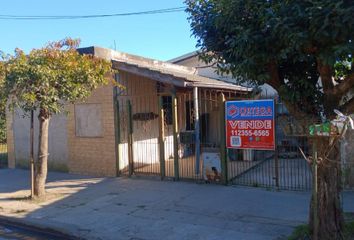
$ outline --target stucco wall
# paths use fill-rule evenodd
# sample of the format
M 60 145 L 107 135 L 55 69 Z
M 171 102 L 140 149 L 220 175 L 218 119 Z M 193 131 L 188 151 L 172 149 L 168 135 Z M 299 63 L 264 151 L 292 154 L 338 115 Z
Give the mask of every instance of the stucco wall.
M 15 157 L 14 138 L 14 132 L 13 128 L 14 124 L 13 123 L 13 119 L 14 113 L 10 112 L 7 108 L 6 117 L 7 135 L 7 142 L 8 160 L 8 167 L 11 168 L 15 168 L 16 163 L 15 161 Z
M 354 130 L 353 130 L 349 128 L 346 133 L 345 138 L 342 142 L 341 150 L 342 162 L 344 163 L 343 170 L 343 174 L 344 182 L 345 186 L 354 187 Z
M 9 143 L 12 141 L 11 131 L 8 131 L 9 155 L 9 160 L 11 167 L 17 166 L 18 167 L 28 167 L 28 163 L 30 155 L 30 121 L 29 114 L 25 115 L 23 111 L 18 108 L 13 114 L 9 114 L 13 116 L 12 123 L 8 122 L 8 128 L 13 128 L 13 143 Z M 63 113 L 58 115 L 53 115 L 50 120 L 49 127 L 48 152 L 49 152 L 48 161 L 48 167 L 50 170 L 63 171 L 68 171 L 68 157 L 67 134 L 67 116 Z M 37 156 L 38 146 L 38 131 L 39 125 L 37 117 L 38 112 L 34 112 L 34 151 L 35 157 Z M 13 145 L 13 154 L 11 148 Z M 12 153 L 14 156 L 10 157 Z

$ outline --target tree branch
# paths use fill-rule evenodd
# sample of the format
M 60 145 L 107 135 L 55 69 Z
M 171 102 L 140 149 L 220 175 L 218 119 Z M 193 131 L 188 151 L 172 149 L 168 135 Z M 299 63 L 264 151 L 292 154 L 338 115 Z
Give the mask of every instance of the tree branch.
M 311 121 L 312 121 L 313 117 L 311 117 L 307 114 L 306 113 L 301 111 L 294 103 L 287 101 L 285 97 L 280 95 L 280 89 L 284 84 L 284 82 L 280 79 L 278 66 L 276 62 L 272 61 L 267 65 L 270 76 L 270 80 L 267 83 L 275 89 L 278 93 L 282 99 L 282 101 L 289 112 L 292 115 L 298 120 L 304 120 L 304 122 Z
M 341 109 L 342 112 L 347 115 L 349 114 L 353 114 L 354 112 L 354 97 L 352 98 L 350 99 L 352 100 L 350 100 L 343 105 L 342 105 L 340 109 Z
M 334 70 L 333 67 L 327 64 L 322 64 L 321 60 L 317 59 L 317 69 L 320 75 L 323 89 L 324 97 L 324 101 L 323 103 L 325 116 L 329 119 L 333 118 L 335 115 L 333 111 L 336 107 L 337 109 L 339 105 L 343 95 L 337 92 L 336 93 L 337 89 L 334 84 L 333 78 L 334 74 Z
M 282 84 L 280 80 L 278 66 L 279 65 L 275 62 L 277 61 L 271 61 L 268 65 L 268 71 L 270 75 L 270 79 L 267 83 L 270 85 L 279 92 L 279 88 L 280 88 Z
M 346 77 L 345 78 L 344 80 L 337 85 L 335 87 L 333 90 L 333 94 L 342 96 L 347 93 L 350 89 L 354 88 L 354 72 L 352 73 Z
M 331 66 L 324 64 L 319 60 L 317 60 L 317 69 L 320 74 L 323 90 L 324 94 L 328 94 L 332 95 L 331 91 L 332 92 L 334 88 L 333 80 L 332 78 L 334 75 L 333 69 Z

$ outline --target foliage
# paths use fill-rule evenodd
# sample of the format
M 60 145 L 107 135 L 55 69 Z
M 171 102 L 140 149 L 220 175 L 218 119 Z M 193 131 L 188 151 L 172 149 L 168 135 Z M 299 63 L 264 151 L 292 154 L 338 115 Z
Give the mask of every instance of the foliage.
M 352 240 L 354 239 L 354 221 L 350 221 L 352 222 L 347 222 L 345 225 L 344 229 L 344 233 L 345 239 Z
M 350 0 L 234 0 L 186 0 L 187 10 L 193 33 L 197 37 L 202 59 L 206 62 L 216 64 L 220 73 L 230 73 L 237 79 L 258 85 L 266 83 L 270 85 L 278 92 L 290 114 L 307 125 L 317 120 L 328 121 L 335 117 L 334 109 L 338 109 L 346 114 L 354 113 L 354 1 Z M 340 181 L 340 156 L 338 147 L 333 138 L 322 138 L 315 141 L 322 143 L 317 145 L 319 163 L 317 176 L 318 188 L 317 194 L 318 228 L 314 228 L 314 218 L 310 217 L 311 233 L 320 239 L 342 239 L 343 222 L 342 211 L 339 201 Z M 310 211 L 314 210 L 311 204 Z
M 12 107 L 18 107 L 27 112 L 31 110 L 41 109 L 50 114 L 61 112 L 65 103 L 72 103 L 78 100 L 82 100 L 88 96 L 98 86 L 107 82 L 105 75 L 110 70 L 110 63 L 104 60 L 96 58 L 90 55 L 80 55 L 76 49 L 79 44 L 79 40 L 75 40 L 68 38 L 61 41 L 50 43 L 45 47 L 41 49 L 34 49 L 27 56 L 21 49 L 16 49 L 13 56 L 8 55 L 3 57 L 4 62 L 3 67 L 3 85 L 4 93 L 10 97 L 10 102 Z
M 0 144 L 2 143 L 6 143 L 6 101 L 7 99 L 3 91 L 0 91 Z M 3 77 L 5 73 L 4 69 L 5 70 L 3 62 L 0 61 L 0 90 L 4 83 L 4 79 Z
M 354 1 L 348 0 L 341 1 L 325 0 L 307 0 L 303 1 L 289 0 L 285 1 L 279 0 L 258 1 L 250 0 L 185 0 L 188 6 L 187 10 L 193 33 L 198 39 L 198 45 L 203 53 L 201 58 L 207 62 L 215 62 L 222 73 L 231 73 L 236 77 L 257 84 L 268 83 L 276 89 L 284 100 L 288 102 L 288 106 L 295 106 L 292 113 L 298 112 L 308 115 L 313 115 L 329 118 L 333 117 L 333 109 L 339 107 L 345 112 L 354 112 L 354 100 L 351 93 L 354 85 L 353 65 L 354 39 Z M 318 80 L 321 75 L 321 81 L 320 85 Z
M 296 227 L 292 233 L 287 239 L 290 240 L 307 240 L 311 239 L 310 234 L 309 226 L 307 225 L 300 225 Z M 350 240 L 354 239 L 354 221 L 349 221 L 345 223 L 345 225 L 343 235 L 345 240 Z
M 309 226 L 307 225 L 300 225 L 296 227 L 292 233 L 287 239 L 290 240 L 309 240 L 310 238 L 310 233 Z
M 0 80 L 2 91 L 5 99 L 9 98 L 9 104 L 13 109 L 17 107 L 27 112 L 34 110 L 39 110 L 38 118 L 39 122 L 38 147 L 38 154 L 34 164 L 34 180 L 32 184 L 34 190 L 32 194 L 32 198 L 43 198 L 45 195 L 45 184 L 47 175 L 48 159 L 48 131 L 50 116 L 64 110 L 64 104 L 71 103 L 82 100 L 90 95 L 95 88 L 107 82 L 105 75 L 110 69 L 110 63 L 102 59 L 96 58 L 90 55 L 80 55 L 76 49 L 79 44 L 79 40 L 75 40 L 68 38 L 61 41 L 49 43 L 47 46 L 41 49 L 34 49 L 27 56 L 21 49 L 16 49 L 14 55 L 3 55 L 3 60 L 0 71 Z

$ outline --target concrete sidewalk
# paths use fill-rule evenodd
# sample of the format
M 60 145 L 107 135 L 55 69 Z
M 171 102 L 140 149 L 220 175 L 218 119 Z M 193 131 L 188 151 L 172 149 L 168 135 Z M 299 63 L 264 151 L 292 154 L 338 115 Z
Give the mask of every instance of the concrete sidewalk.
M 310 196 L 309 192 L 275 192 L 252 188 L 230 187 L 178 182 L 163 182 L 150 180 L 117 178 L 90 178 L 74 175 L 49 172 L 49 180 L 47 186 L 48 198 L 45 202 L 35 203 L 22 198 L 29 195 L 28 186 L 28 172 L 23 170 L 7 170 L 0 170 L 0 215 L 15 218 L 27 223 L 53 228 L 87 239 L 187 239 L 245 239 L 249 240 L 268 239 L 280 239 L 290 233 L 294 227 L 307 221 L 308 207 Z M 354 211 L 354 192 L 345 194 L 345 201 L 352 205 L 345 205 L 346 210 Z

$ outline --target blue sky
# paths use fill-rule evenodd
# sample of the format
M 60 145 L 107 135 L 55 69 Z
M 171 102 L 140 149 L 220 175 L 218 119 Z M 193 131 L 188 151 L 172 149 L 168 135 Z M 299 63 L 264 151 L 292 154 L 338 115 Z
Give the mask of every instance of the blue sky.
M 124 17 L 114 17 L 98 19 L 58 20 L 0 20 L 2 35 L 0 39 L 0 50 L 10 54 L 17 46 L 27 52 L 33 48 L 39 48 L 49 41 L 59 40 L 66 37 L 80 38 L 82 47 L 95 45 L 143 56 L 163 60 L 167 60 L 195 50 L 196 41 L 191 34 L 186 12 L 178 12 L 153 15 L 130 16 Z M 183 0 L 99 0 L 63 0 L 59 1 L 41 0 L 12 0 L 1 2 L 0 15 L 79 15 L 108 14 L 151 10 L 184 6 Z

